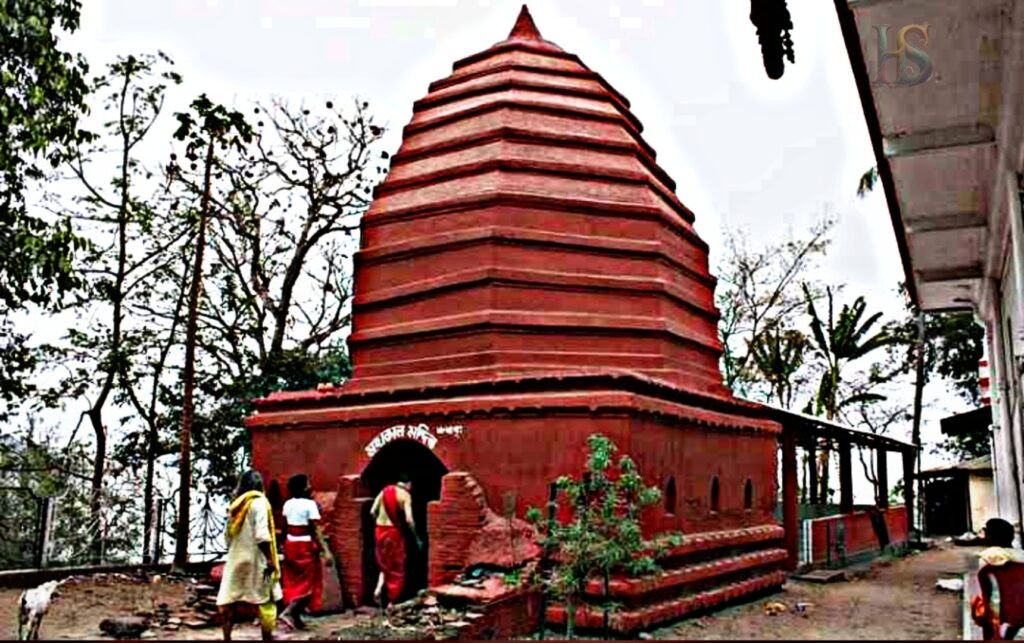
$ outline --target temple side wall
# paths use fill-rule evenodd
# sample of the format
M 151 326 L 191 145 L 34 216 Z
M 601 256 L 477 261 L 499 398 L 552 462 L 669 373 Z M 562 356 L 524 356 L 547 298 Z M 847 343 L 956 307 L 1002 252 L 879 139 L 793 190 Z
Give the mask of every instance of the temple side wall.
M 607 413 L 547 412 L 529 414 L 506 412 L 454 420 L 428 416 L 302 427 L 262 428 L 253 432 L 254 462 L 267 479 L 284 480 L 295 472 L 308 472 L 324 510 L 324 525 L 341 568 L 346 592 L 360 604 L 364 601 L 369 574 L 374 575 L 372 541 L 368 536 L 366 512 L 373 493 L 359 477 L 371 460 L 366 449 L 390 427 L 427 425 L 429 435 L 437 439 L 430 450 L 450 472 L 442 480 L 441 498 L 427 505 L 427 526 L 429 538 L 428 579 L 431 586 L 450 581 L 462 570 L 470 544 L 479 532 L 487 508 L 502 514 L 507 494 L 515 494 L 517 516 L 522 517 L 529 506 L 545 507 L 550 482 L 565 474 L 579 475 L 585 464 L 587 437 L 601 432 L 634 459 L 646 483 L 662 489 L 663 501 L 643 516 L 647 534 L 676 530 L 688 535 L 773 525 L 777 488 L 775 466 L 776 434 L 712 430 L 694 420 L 629 412 Z M 717 512 L 712 508 L 712 487 L 717 477 Z M 462 426 L 461 434 L 438 432 Z M 669 489 L 670 479 L 675 485 L 674 507 Z

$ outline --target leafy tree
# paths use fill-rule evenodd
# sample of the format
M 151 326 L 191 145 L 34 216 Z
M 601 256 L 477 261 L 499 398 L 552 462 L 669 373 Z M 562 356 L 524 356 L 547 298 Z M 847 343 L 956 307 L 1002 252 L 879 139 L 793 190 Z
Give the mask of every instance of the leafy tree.
M 848 424 L 858 426 L 876 435 L 888 435 L 894 426 L 910 421 L 912 417 L 906 404 L 887 400 L 878 402 L 871 402 L 867 401 L 857 404 L 855 410 L 849 414 L 843 413 L 844 421 Z M 858 447 L 858 454 L 866 479 L 873 484 L 877 484 L 877 475 L 874 449 Z
M 828 314 L 824 321 L 818 314 L 810 288 L 803 285 L 810 321 L 813 353 L 824 366 L 812 407 L 815 414 L 824 415 L 829 421 L 838 419 L 841 410 L 852 405 L 870 403 L 884 400 L 885 396 L 870 390 L 872 386 L 886 380 L 892 374 L 883 376 L 880 369 L 873 365 L 869 372 L 866 386 L 851 387 L 844 370 L 851 364 L 895 342 L 888 329 L 883 328 L 871 336 L 872 330 L 881 318 L 882 313 L 875 313 L 865 319 L 866 303 L 863 297 L 858 297 L 852 304 L 844 304 L 837 317 L 834 311 L 834 290 L 826 288 L 827 308 Z M 820 498 L 828 498 L 829 448 L 822 448 L 819 462 L 821 470 L 819 478 L 821 486 Z
M 804 284 L 804 291 L 811 323 L 814 354 L 823 360 L 825 368 L 820 381 L 814 404 L 816 414 L 824 414 L 827 419 L 835 421 L 841 408 L 861 401 L 882 400 L 882 396 L 861 390 L 844 395 L 844 369 L 847 365 L 897 341 L 884 327 L 873 335 L 868 335 L 881 318 L 883 313 L 876 313 L 864 319 L 867 305 L 863 297 L 858 297 L 852 305 L 844 304 L 837 318 L 834 313 L 834 291 L 827 287 L 828 316 L 824 321 L 818 314 L 810 289 Z M 878 382 L 877 370 L 872 379 Z
M 976 322 L 972 312 L 918 314 L 909 297 L 904 283 L 900 287 L 906 308 L 904 318 L 892 328 L 892 334 L 897 341 L 889 347 L 889 361 L 893 368 L 915 375 L 915 402 L 913 440 L 919 444 L 920 402 L 927 383 L 940 378 L 946 381 L 965 403 L 976 406 L 980 403 L 979 361 L 984 353 L 984 328 Z M 948 437 L 939 448 L 965 458 L 979 457 L 988 453 L 990 447 L 987 430 Z
M 194 407 L 195 369 L 200 295 L 203 287 L 204 261 L 207 228 L 212 212 L 211 195 L 213 188 L 213 171 L 220 163 L 215 149 L 241 148 L 252 140 L 254 133 L 242 114 L 213 103 L 203 94 L 192 102 L 191 107 L 194 113 L 187 112 L 175 114 L 180 125 L 173 136 L 180 141 L 187 141 L 186 156 L 193 161 L 202 153 L 202 194 L 198 208 L 191 213 L 197 231 L 196 236 L 193 267 L 191 271 L 186 329 L 180 440 L 180 478 L 177 533 L 176 540 L 175 567 L 182 568 L 188 561 L 189 523 L 191 480 L 191 442 Z
M 620 571 L 630 575 L 645 575 L 657 571 L 656 558 L 662 554 L 667 545 L 678 545 L 681 541 L 679 534 L 666 534 L 654 540 L 646 540 L 641 532 L 640 515 L 644 508 L 657 504 L 661 496 L 658 488 L 645 486 L 633 460 L 624 454 L 616 459 L 617 447 L 606 437 L 597 433 L 588 437 L 588 457 L 585 471 L 579 480 L 566 476 L 559 478 L 556 484 L 567 500 L 572 511 L 570 523 L 553 525 L 545 546 L 556 550 L 557 565 L 549 582 L 550 589 L 565 601 L 567 616 L 567 637 L 574 637 L 576 605 L 582 601 L 588 580 L 600 576 L 607 580 L 610 574 Z M 532 506 L 527 512 L 527 519 L 544 529 L 541 512 Z
M 926 382 L 936 378 L 942 378 L 951 384 L 954 390 L 965 403 L 976 406 L 980 403 L 979 361 L 984 355 L 984 328 L 975 321 L 973 312 L 956 313 L 931 313 L 924 317 L 924 337 L 925 341 L 924 364 Z M 904 365 L 904 369 L 908 372 L 913 368 L 915 358 L 912 349 L 917 340 L 916 316 L 906 299 L 908 308 L 905 318 L 891 331 L 900 342 L 894 347 L 894 360 Z
M 0 4 L 0 191 L 0 399 L 9 402 L 22 399 L 34 390 L 23 375 L 35 366 L 38 355 L 25 347 L 27 336 L 16 331 L 9 316 L 31 304 L 46 306 L 79 284 L 71 263 L 72 254 L 83 247 L 82 241 L 76 238 L 66 217 L 53 221 L 39 216 L 28 206 L 28 192 L 46 173 L 47 167 L 57 167 L 68 157 L 69 149 L 90 136 L 78 128 L 79 117 L 86 111 L 87 66 L 83 58 L 60 49 L 57 31 L 74 32 L 78 27 L 81 4 L 76 0 L 7 0 Z
M 218 401 L 206 411 L 195 416 L 195 451 L 203 455 L 206 466 L 206 484 L 212 492 L 224 494 L 234 485 L 239 467 L 238 454 L 246 452 L 249 447 L 249 435 L 242 429 L 244 420 L 253 412 L 252 401 L 278 391 L 309 390 L 326 383 L 339 384 L 349 377 L 351 370 L 347 354 L 340 344 L 315 353 L 297 349 L 287 349 L 276 355 L 274 360 L 249 375 L 225 381 L 217 377 L 209 377 L 200 382 L 199 389 L 204 398 Z
M 143 166 L 139 153 L 160 113 L 168 84 L 179 84 L 182 78 L 173 71 L 170 59 L 163 55 L 121 56 L 91 83 L 98 96 L 102 92 L 104 121 L 99 134 L 75 147 L 68 160 L 75 195 L 69 204 L 52 195 L 48 201 L 51 210 L 70 219 L 77 237 L 91 242 L 73 266 L 83 280 L 82 287 L 64 308 L 75 313 L 79 323 L 69 329 L 66 344 L 54 351 L 62 371 L 67 373 L 52 396 L 70 398 L 86 407 L 82 414 L 91 426 L 95 442 L 91 488 L 91 522 L 95 527 L 92 562 L 99 562 L 103 546 L 100 541 L 103 487 L 110 437 L 108 409 L 113 402 L 138 401 L 133 373 L 153 332 L 133 318 L 133 310 L 150 298 L 153 274 L 159 273 L 170 252 L 190 231 L 180 223 L 168 229 L 156 205 L 154 173 Z M 112 168 L 103 163 L 108 156 L 116 159 Z
M 796 237 L 782 243 L 751 249 L 741 235 L 727 234 L 726 253 L 717 271 L 719 283 L 716 293 L 716 303 L 721 315 L 719 334 L 723 347 L 723 372 L 726 385 L 740 395 L 750 395 L 764 380 L 764 372 L 760 368 L 768 363 L 755 364 L 755 357 L 758 351 L 771 353 L 771 335 L 796 338 L 787 331 L 797 327 L 805 307 L 805 302 L 796 285 L 808 281 L 818 259 L 824 256 L 830 243 L 829 235 L 835 223 L 833 219 L 827 219 L 812 227 L 806 235 Z M 788 376 L 769 368 L 771 382 L 793 381 L 798 368 L 776 366 L 790 372 Z M 773 387 L 771 395 L 778 391 Z
M 250 400 L 275 391 L 310 388 L 324 382 L 341 383 L 348 375 L 348 359 L 340 340 L 351 319 L 351 256 L 355 249 L 360 217 L 369 205 L 373 188 L 387 170 L 381 165 L 387 154 L 373 152 L 385 130 L 374 123 L 368 104 L 359 100 L 347 111 L 327 100 L 321 110 L 275 100 L 255 108 L 253 142 L 219 156 L 210 189 L 209 268 L 198 314 L 197 346 L 204 356 L 197 373 L 196 447 L 214 489 L 229 491 L 248 443 L 241 421 L 251 412 Z M 202 197 L 203 183 L 196 171 L 183 170 L 176 178 L 176 186 L 185 201 Z
M 962 461 L 980 458 L 991 454 L 991 435 L 987 425 L 979 424 L 969 431 L 958 432 L 952 435 L 946 434 L 943 440 L 934 451 L 938 453 L 942 452 L 951 454 Z

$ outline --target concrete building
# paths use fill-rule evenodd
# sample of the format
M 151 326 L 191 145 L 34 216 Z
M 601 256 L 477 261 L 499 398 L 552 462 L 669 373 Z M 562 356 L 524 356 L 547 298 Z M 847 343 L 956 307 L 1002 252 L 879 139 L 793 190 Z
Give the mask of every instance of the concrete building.
M 992 365 L 993 464 L 999 515 L 1020 524 L 1021 512 L 1022 429 L 1021 376 L 1024 365 L 1024 301 L 1021 296 L 1024 273 L 1024 228 L 1021 210 L 1024 162 L 1022 117 L 1024 97 L 1024 0 L 836 0 L 836 7 L 875 151 L 880 182 L 885 192 L 912 297 L 923 312 L 973 310 L 985 326 Z
M 968 532 L 975 533 L 984 527 L 986 520 L 996 515 L 994 483 L 990 456 L 985 456 L 953 465 L 933 468 L 921 472 L 920 476 L 924 506 L 924 532 L 930 536 L 959 536 Z

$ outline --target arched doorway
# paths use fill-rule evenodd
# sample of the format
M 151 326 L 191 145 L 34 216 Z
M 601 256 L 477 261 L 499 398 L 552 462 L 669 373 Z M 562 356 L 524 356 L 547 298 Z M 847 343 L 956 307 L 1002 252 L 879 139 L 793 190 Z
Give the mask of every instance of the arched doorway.
M 361 474 L 361 482 L 373 499 L 386 485 L 395 483 L 402 473 L 408 474 L 412 482 L 413 514 L 418 532 L 424 543 L 424 548 L 421 552 L 410 538 L 407 542 L 408 561 L 404 599 L 427 587 L 427 577 L 429 546 L 429 536 L 427 526 L 427 504 L 440 498 L 441 480 L 448 470 L 438 457 L 423 444 L 412 440 L 397 440 L 386 445 L 378 451 Z M 374 535 L 374 521 L 369 512 L 372 503 L 367 503 L 363 518 L 364 550 L 364 602 L 372 605 L 372 596 L 379 572 L 375 558 Z

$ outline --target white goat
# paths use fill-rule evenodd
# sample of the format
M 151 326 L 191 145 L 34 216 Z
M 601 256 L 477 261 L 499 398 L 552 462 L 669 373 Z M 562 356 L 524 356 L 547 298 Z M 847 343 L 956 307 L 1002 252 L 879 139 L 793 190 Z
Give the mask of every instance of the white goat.
M 51 600 L 59 586 L 63 584 L 67 579 L 59 581 L 49 581 L 37 587 L 23 591 L 20 597 L 18 619 L 18 640 L 38 640 L 41 622 L 50 607 Z

